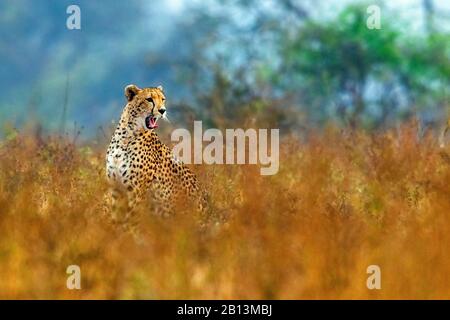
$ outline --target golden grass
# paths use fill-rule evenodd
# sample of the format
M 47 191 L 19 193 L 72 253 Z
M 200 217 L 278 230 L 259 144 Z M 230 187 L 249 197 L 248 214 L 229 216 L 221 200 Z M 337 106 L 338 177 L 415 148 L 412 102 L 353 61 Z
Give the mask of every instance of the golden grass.
M 144 213 L 142 219 L 143 245 L 136 244 L 132 237 L 113 226 L 99 211 L 105 190 L 103 153 L 86 147 L 81 148 L 57 139 L 41 140 L 24 134 L 3 142 L 0 148 L 0 298 L 113 299 L 261 299 L 345 299 L 450 298 L 450 156 L 430 136 L 418 143 L 414 127 L 405 127 L 398 133 L 390 132 L 370 135 L 360 132 L 340 133 L 330 128 L 325 134 L 312 136 L 307 143 L 302 143 L 288 137 L 282 142 L 279 174 L 268 177 L 261 176 L 256 166 L 198 166 L 194 168 L 209 191 L 214 209 L 228 220 L 206 232 L 200 232 L 191 216 L 182 213 L 166 220 Z M 67 290 L 66 285 L 66 267 L 73 264 L 81 266 L 82 290 Z M 366 286 L 366 268 L 373 264 L 381 266 L 382 290 L 368 290 Z

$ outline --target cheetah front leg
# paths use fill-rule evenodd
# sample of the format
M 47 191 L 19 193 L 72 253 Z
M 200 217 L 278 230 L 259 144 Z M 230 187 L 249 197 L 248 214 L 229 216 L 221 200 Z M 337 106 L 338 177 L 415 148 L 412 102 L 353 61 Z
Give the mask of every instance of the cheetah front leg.
M 144 194 L 137 189 L 129 188 L 127 192 L 127 207 L 125 213 L 125 218 L 123 222 L 123 226 L 125 230 L 131 234 L 137 243 L 143 244 L 143 240 L 139 226 L 140 226 L 140 216 L 138 211 L 139 205 L 143 202 Z
M 139 189 L 129 188 L 127 192 L 127 208 L 125 218 L 126 222 L 131 221 L 136 219 L 138 215 L 137 213 L 139 205 L 142 203 L 143 199 L 143 193 L 138 190 Z
M 109 191 L 111 217 L 114 224 L 125 231 L 131 233 L 138 242 L 142 242 L 139 234 L 138 225 L 139 223 L 137 211 L 139 205 L 142 201 L 142 196 L 137 190 L 130 188 L 126 190 L 122 187 L 118 186 L 113 186 Z
M 123 189 L 117 186 L 114 186 L 109 189 L 110 210 L 111 216 L 111 217 L 114 223 L 120 223 L 124 220 L 122 218 L 123 216 L 123 212 L 126 212 L 128 206 L 127 205 L 127 196 Z

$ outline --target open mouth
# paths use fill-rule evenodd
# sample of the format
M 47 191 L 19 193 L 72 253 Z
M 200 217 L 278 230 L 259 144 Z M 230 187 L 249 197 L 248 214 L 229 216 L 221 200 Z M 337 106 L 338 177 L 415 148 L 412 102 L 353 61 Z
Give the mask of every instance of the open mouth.
M 145 118 L 145 124 L 148 129 L 153 129 L 158 127 L 157 122 L 157 118 L 151 115 L 149 115 L 149 116 Z

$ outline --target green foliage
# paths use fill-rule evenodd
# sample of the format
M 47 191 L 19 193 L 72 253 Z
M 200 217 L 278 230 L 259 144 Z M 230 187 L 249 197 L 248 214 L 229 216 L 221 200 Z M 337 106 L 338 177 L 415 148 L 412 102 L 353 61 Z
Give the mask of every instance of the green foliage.
M 226 0 L 227 7 L 217 13 L 208 12 L 208 21 L 222 21 L 217 25 L 208 24 L 213 29 L 203 30 L 203 36 L 196 35 L 192 38 L 198 54 L 193 60 L 200 61 L 203 67 L 195 68 L 198 81 L 194 82 L 197 87 L 196 104 L 209 111 L 203 115 L 214 123 L 219 123 L 218 116 L 234 122 L 242 117 L 255 99 L 284 113 L 291 106 L 295 106 L 297 117 L 289 115 L 290 119 L 298 119 L 309 124 L 322 126 L 328 122 L 336 120 L 342 124 L 367 128 L 388 127 L 416 115 L 423 118 L 436 119 L 441 118 L 448 100 L 447 88 L 450 83 L 450 35 L 435 28 L 433 32 L 412 32 L 412 22 L 407 20 L 399 13 L 382 8 L 381 30 L 367 28 L 368 14 L 366 10 L 369 4 L 349 5 L 333 18 L 311 18 L 305 5 L 286 0 L 281 2 L 276 10 L 253 9 L 254 1 L 235 2 Z M 246 14 L 246 20 L 239 24 L 235 20 L 236 12 Z M 221 35 L 210 42 L 202 41 L 212 34 Z M 298 128 L 301 123 L 291 120 L 292 129 Z M 273 117 L 274 122 L 280 124 L 281 118 Z M 261 120 L 255 113 L 251 117 Z
M 388 120 L 411 114 L 411 109 L 406 113 L 401 109 L 417 106 L 423 109 L 436 107 L 445 100 L 444 90 L 449 84 L 449 36 L 445 34 L 434 34 L 427 36 L 404 34 L 388 18 L 383 21 L 381 30 L 372 30 L 366 27 L 366 19 L 365 6 L 349 6 L 335 20 L 328 22 L 309 21 L 297 31 L 282 38 L 279 44 L 283 63 L 281 67 L 282 72 L 276 71 L 275 81 L 285 90 L 294 92 L 310 109 L 311 117 L 320 122 L 332 116 L 354 125 L 359 124 L 373 126 L 379 126 Z M 428 106 L 425 101 L 432 102 Z

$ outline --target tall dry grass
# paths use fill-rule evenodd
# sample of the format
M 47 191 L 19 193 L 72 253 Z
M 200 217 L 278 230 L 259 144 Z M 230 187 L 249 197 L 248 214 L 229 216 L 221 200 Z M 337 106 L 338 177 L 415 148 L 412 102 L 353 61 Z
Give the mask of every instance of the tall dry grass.
M 279 174 L 268 177 L 261 176 L 256 166 L 199 166 L 194 168 L 209 191 L 213 207 L 226 221 L 206 232 L 198 230 L 195 220 L 185 213 L 166 219 L 143 213 L 141 227 L 145 243 L 137 244 L 131 236 L 112 225 L 99 209 L 106 189 L 103 152 L 86 147 L 78 147 L 59 139 L 44 139 L 23 135 L 2 142 L 0 149 L 0 298 L 166 299 L 189 298 L 201 299 L 232 298 L 246 299 L 389 298 L 450 298 L 450 156 L 430 136 L 417 142 L 415 127 L 407 126 L 398 132 L 389 132 L 370 135 L 361 132 L 341 133 L 332 129 L 323 134 L 312 135 L 306 144 L 287 137 L 282 143 Z M 66 267 L 73 264 L 81 266 L 82 290 L 67 290 L 66 285 Z M 382 290 L 368 290 L 366 286 L 366 268 L 373 264 L 381 266 Z

